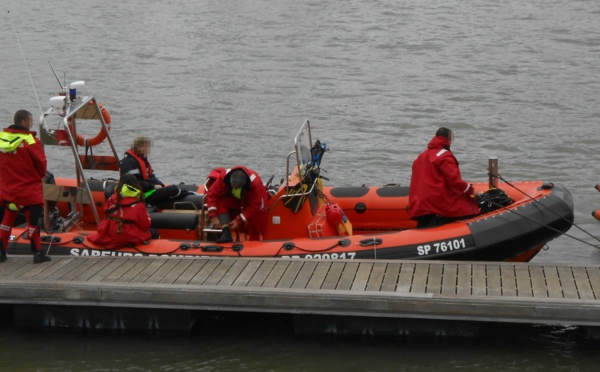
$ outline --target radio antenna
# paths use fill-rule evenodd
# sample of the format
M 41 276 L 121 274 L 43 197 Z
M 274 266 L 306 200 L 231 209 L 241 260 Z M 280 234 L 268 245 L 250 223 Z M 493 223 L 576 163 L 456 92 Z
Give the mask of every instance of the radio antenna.
M 48 63 L 49 64 L 52 71 L 60 86 L 62 90 L 66 92 L 65 88 L 61 82 L 49 60 Z
M 28 66 L 26 60 L 17 31 L 17 30 L 12 19 L 12 17 L 9 9 L 8 13 L 11 24 L 14 31 L 17 42 L 24 62 L 33 90 L 35 97 L 37 101 L 40 112 L 43 116 L 43 111 L 39 100 L 31 74 Z M 44 120 L 44 126 L 46 125 Z

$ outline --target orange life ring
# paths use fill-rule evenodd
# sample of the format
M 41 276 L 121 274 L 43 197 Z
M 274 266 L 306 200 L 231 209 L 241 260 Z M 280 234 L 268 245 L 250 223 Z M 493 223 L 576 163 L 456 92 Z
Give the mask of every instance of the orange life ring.
M 107 134 L 102 127 L 98 134 L 92 137 L 87 138 L 79 134 L 76 135 L 76 141 L 79 146 L 85 146 L 92 147 L 102 143 L 107 136 Z M 98 103 L 99 108 L 103 118 L 108 130 L 112 129 L 111 128 L 111 119 L 110 114 L 106 108 L 102 104 Z M 92 100 L 88 104 L 93 105 Z

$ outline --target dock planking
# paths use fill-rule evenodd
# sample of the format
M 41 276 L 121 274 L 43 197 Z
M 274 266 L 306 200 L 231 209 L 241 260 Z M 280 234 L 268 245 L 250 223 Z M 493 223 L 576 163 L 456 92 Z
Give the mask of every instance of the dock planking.
M 256 258 L 73 257 L 53 257 L 52 261 L 38 265 L 32 263 L 31 257 L 12 256 L 0 266 L 0 303 L 13 304 L 142 308 L 152 309 L 245 311 L 375 317 L 461 320 L 563 325 L 600 326 L 600 267 L 513 263 L 370 260 L 327 261 Z

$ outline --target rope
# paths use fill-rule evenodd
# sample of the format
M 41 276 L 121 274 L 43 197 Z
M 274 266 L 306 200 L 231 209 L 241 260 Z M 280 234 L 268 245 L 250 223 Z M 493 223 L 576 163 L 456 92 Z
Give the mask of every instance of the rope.
M 591 237 L 600 242 L 600 238 L 597 237 L 588 232 L 563 216 L 560 215 L 528 194 L 511 183 L 498 174 L 498 178 L 500 179 L 508 185 L 521 193 L 526 196 L 534 202 L 540 205 L 564 221 L 571 223 L 574 226 Z M 550 226 L 540 223 L 522 215 L 506 207 L 496 203 L 494 201 L 490 201 L 491 203 L 508 211 L 516 214 L 531 221 L 541 225 L 550 229 L 556 232 L 563 233 L 557 229 L 555 229 Z M 600 245 L 595 245 L 573 236 L 565 232 L 564 235 L 580 242 L 596 248 L 600 249 Z
M 567 233 L 563 233 L 562 231 L 552 227 L 546 224 L 541 223 L 521 214 L 504 206 L 493 201 L 489 201 L 498 207 L 515 214 L 521 217 L 537 224 L 541 226 L 549 229 L 558 233 L 566 236 L 578 241 L 596 248 L 600 248 L 600 246 L 596 245 L 594 245 L 581 239 L 575 237 Z
M 340 244 L 339 241 L 334 244 L 330 246 L 325 248 L 321 248 L 312 250 L 304 248 L 294 245 L 293 248 L 295 248 L 305 253 L 321 253 L 329 251 L 334 248 L 338 246 Z M 279 250 L 275 253 L 274 257 L 277 257 L 285 247 L 285 243 L 283 246 L 279 248 Z

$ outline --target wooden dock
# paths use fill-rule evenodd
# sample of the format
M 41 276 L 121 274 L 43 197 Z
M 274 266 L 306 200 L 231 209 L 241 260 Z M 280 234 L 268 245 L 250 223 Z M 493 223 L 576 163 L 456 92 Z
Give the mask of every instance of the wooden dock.
M 600 323 L 600 267 L 514 263 L 352 260 L 325 261 L 292 259 L 116 257 L 54 257 L 49 263 L 33 264 L 30 256 L 12 256 L 0 266 L 0 305 L 14 307 L 15 325 L 25 327 L 134 328 L 191 329 L 199 311 L 231 311 L 338 317 L 359 317 L 368 323 L 368 319 L 433 320 L 476 322 L 500 322 L 583 326 L 595 332 Z M 137 311 L 137 322 L 123 315 L 133 309 Z M 142 321 L 138 319 L 143 308 L 150 315 Z

